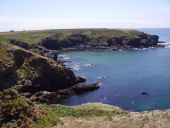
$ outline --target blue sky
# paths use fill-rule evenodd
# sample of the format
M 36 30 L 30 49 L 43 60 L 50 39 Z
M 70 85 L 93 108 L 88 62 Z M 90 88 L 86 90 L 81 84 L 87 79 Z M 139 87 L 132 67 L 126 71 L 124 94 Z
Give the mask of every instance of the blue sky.
M 170 27 L 170 0 L 0 0 L 0 31 L 18 30 L 37 29 L 46 29 L 69 28 L 151 28 L 158 27 L 156 28 L 165 27 Z

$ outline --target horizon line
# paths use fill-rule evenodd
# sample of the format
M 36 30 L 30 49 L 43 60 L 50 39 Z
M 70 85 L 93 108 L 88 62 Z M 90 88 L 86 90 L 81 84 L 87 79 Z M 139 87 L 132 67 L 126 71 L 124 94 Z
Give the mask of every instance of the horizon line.
M 102 27 L 104 28 L 100 27 L 102 28 L 99 27 L 95 27 L 93 28 L 91 27 L 87 28 L 89 27 L 83 28 L 79 27 L 81 28 L 54 28 L 44 29 L 46 28 L 42 29 L 44 28 L 40 29 L 30 29 L 18 30 L 10 29 L 12 30 L 1 31 L 0 29 L 0 33 L 7 32 L 12 32 L 10 33 L 14 32 L 18 32 L 31 31 L 45 31 L 50 30 L 48 31 L 53 30 L 72 30 L 87 29 L 121 29 L 119 30 L 124 29 L 136 30 L 141 29 L 170 29 L 170 27 L 142 27 L 136 28 L 130 27 L 132 28 L 124 27 L 117 27 L 111 28 L 113 27 L 107 28 Z

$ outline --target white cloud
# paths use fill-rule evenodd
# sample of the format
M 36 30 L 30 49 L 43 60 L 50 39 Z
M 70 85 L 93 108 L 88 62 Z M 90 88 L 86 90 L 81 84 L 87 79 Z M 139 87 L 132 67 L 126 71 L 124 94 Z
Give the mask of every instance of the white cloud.
M 37 19 L 21 17 L 2 16 L 0 16 L 0 17 L 0 31 L 19 30 L 24 30 L 43 29 L 52 29 L 71 28 L 130 28 L 149 27 L 158 27 L 162 25 L 160 20 L 144 20 L 143 19 L 139 20 L 120 20 L 102 19 L 43 19 L 35 18 Z M 166 22 L 165 25 L 166 27 Z M 169 23 L 168 24 L 169 26 Z

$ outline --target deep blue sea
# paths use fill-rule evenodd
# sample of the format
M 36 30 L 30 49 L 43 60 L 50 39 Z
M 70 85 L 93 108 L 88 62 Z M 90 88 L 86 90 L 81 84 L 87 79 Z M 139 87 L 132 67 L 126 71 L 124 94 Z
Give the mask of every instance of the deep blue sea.
M 126 51 L 97 50 L 91 51 L 75 51 L 62 53 L 66 58 L 64 59 L 68 59 L 72 62 L 66 63 L 67 66 L 72 68 L 77 75 L 85 77 L 87 79 L 87 83 L 91 83 L 96 81 L 100 82 L 101 88 L 95 91 L 90 92 L 79 95 L 75 95 L 71 96 L 63 101 L 62 100 L 62 104 L 67 105 L 77 105 L 89 102 L 101 102 L 107 104 L 118 106 L 124 109 L 134 111 L 140 111 L 156 109 L 165 109 L 170 108 L 170 48 L 167 47 L 170 45 L 170 29 L 138 29 L 150 34 L 156 34 L 160 36 L 160 40 L 166 42 L 167 48 L 151 48 L 142 50 Z M 143 96 L 140 92 L 147 92 L 150 94 Z

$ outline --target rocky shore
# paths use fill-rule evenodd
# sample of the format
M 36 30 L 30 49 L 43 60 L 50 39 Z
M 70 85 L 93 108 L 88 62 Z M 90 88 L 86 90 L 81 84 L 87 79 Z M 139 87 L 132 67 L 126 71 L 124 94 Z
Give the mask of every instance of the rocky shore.
M 37 44 L 40 46 L 42 46 L 48 49 L 53 50 L 84 50 L 102 49 L 112 49 L 113 51 L 120 50 L 131 50 L 137 48 L 139 49 L 153 47 L 157 48 L 158 47 L 163 47 L 165 46 L 161 44 L 165 42 L 163 42 L 159 41 L 159 37 L 156 35 L 150 35 L 143 32 L 141 32 L 133 30 L 121 30 L 119 31 L 117 30 L 120 35 L 112 34 L 114 35 L 106 35 L 102 33 L 109 33 L 113 31 L 108 29 L 106 29 L 106 30 L 100 33 L 100 34 L 96 32 L 96 34 L 93 30 L 89 30 L 88 33 L 84 31 L 78 32 L 73 32 L 68 35 L 64 36 L 65 35 L 60 35 L 50 36 L 43 39 Z
M 14 126 L 17 127 L 31 127 L 34 121 L 40 118 L 37 113 L 41 113 L 43 113 L 39 115 L 44 115 L 46 112 L 43 110 L 39 112 L 39 109 L 35 109 L 38 107 L 37 103 L 43 103 L 50 104 L 59 103 L 63 99 L 71 95 L 81 93 L 88 91 L 92 91 L 99 88 L 99 86 L 97 83 L 91 84 L 86 84 L 84 78 L 75 76 L 74 72 L 70 69 L 65 67 L 66 66 L 59 62 L 31 51 L 31 49 L 27 49 L 21 48 L 16 42 L 15 45 L 12 43 L 0 43 L 0 127 L 5 128 Z M 24 117 L 24 120 L 21 119 Z
M 57 103 L 62 99 L 72 94 L 82 93 L 88 91 L 94 90 L 100 88 L 97 83 L 86 85 L 85 82 L 86 80 L 83 78 L 75 76 L 73 71 L 65 66 L 62 61 L 58 60 L 58 53 L 64 50 L 70 50 L 103 49 L 108 49 L 117 50 L 121 49 L 130 50 L 134 48 L 138 48 L 159 47 L 165 47 L 160 44 L 159 37 L 156 35 L 149 35 L 145 33 L 134 30 L 123 30 L 101 29 L 98 30 L 94 29 L 86 29 L 82 30 L 72 30 L 59 33 L 54 32 L 48 36 L 44 37 L 38 42 L 32 45 L 25 41 L 12 38 L 7 42 L 1 44 L 0 79 L 1 85 L 0 90 L 11 88 L 15 89 L 22 95 L 36 102 Z
M 65 32 L 57 33 L 54 32 L 42 37 L 39 41 L 33 44 L 28 44 L 30 43 L 24 40 L 3 34 L 0 38 L 6 40 L 0 40 L 0 127 L 9 127 L 13 126 L 20 127 L 27 127 L 31 126 L 34 121 L 38 120 L 38 115 L 40 117 L 46 114 L 47 112 L 39 107 L 38 103 L 54 104 L 59 103 L 62 99 L 66 98 L 70 95 L 74 95 L 87 92 L 89 91 L 93 91 L 100 88 L 99 83 L 86 84 L 86 79 L 75 75 L 73 71 L 65 66 L 62 61 L 58 60 L 58 53 L 64 50 L 76 50 L 99 49 L 112 49 L 113 51 L 122 49 L 127 50 L 131 50 L 135 48 L 140 48 L 138 49 L 153 47 L 164 47 L 159 40 L 159 37 L 155 35 L 150 35 L 140 32 L 133 30 L 112 30 L 108 29 L 90 30 L 65 30 Z M 40 36 L 34 36 L 33 39 Z M 24 121 L 21 120 L 24 115 Z

